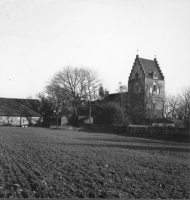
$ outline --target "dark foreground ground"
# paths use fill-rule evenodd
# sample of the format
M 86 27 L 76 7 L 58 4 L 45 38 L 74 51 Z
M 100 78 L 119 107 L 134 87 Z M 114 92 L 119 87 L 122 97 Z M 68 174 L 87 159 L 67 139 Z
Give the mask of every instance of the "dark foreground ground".
M 127 137 L 110 134 L 52 130 L 40 128 L 24 128 L 0 127 L 0 198 L 12 197 L 15 198 L 24 198 L 28 197 L 33 198 L 61 198 L 65 197 L 80 198 L 176 198 L 190 198 L 190 149 L 189 144 L 134 137 Z

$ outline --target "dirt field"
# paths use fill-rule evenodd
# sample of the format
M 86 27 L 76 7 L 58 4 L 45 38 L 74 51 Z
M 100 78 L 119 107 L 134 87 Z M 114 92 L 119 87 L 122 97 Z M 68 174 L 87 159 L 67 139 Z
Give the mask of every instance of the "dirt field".
M 15 198 L 24 198 L 28 197 L 33 198 L 43 198 L 41 197 L 58 198 L 68 197 L 77 198 L 175 198 L 190 198 L 190 149 L 189 144 L 157 140 L 119 136 L 114 134 L 92 133 L 68 131 L 59 131 L 40 128 L 26 128 L 0 127 L 0 198 L 12 197 Z

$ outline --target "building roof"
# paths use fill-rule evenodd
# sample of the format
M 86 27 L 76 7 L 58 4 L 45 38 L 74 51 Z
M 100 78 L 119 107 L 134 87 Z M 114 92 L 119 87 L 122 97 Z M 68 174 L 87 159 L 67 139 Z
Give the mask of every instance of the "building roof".
M 32 117 L 37 117 L 41 116 L 40 111 L 40 104 L 39 100 L 35 99 L 23 99 L 5 98 L 0 98 L 0 116 L 15 116 Z
M 152 60 L 145 59 L 143 58 L 139 58 L 140 61 L 145 72 L 147 78 L 151 78 L 150 73 L 151 72 L 155 72 L 155 71 L 159 73 L 158 69 L 155 62 Z
M 108 95 L 107 95 L 104 100 L 113 101 L 118 100 L 119 99 L 120 101 L 121 95 L 121 93 L 113 93 Z M 122 95 L 123 95 L 127 96 L 128 94 L 128 92 L 123 92 Z
M 135 62 L 139 62 L 140 63 L 140 67 L 141 66 L 146 78 L 151 78 L 153 77 L 153 73 L 156 72 L 157 74 L 158 80 L 164 80 L 164 77 L 159 65 L 157 59 L 155 58 L 152 60 L 141 58 L 137 55 L 135 61 Z M 131 72 L 132 73 L 135 63 L 134 64 Z M 131 78 L 131 73 L 130 75 Z
M 157 72 L 158 78 L 159 79 L 164 79 L 163 73 L 162 73 L 158 63 L 156 59 L 156 57 L 154 60 L 150 60 L 142 58 L 139 58 L 141 64 L 143 68 L 147 78 L 152 78 L 151 73 L 156 72 Z

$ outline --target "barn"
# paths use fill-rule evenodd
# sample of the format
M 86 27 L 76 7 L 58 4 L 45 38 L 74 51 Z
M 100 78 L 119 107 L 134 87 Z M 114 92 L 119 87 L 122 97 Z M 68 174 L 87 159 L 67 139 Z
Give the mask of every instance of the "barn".
M 9 126 L 39 126 L 42 124 L 43 120 L 42 116 L 40 112 L 41 108 L 39 100 L 35 99 L 24 99 L 6 98 L 0 98 L 0 125 Z

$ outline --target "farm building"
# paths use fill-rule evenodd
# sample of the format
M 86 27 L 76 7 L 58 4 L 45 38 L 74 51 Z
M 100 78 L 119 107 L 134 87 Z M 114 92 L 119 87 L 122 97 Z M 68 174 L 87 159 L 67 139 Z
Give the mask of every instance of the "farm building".
M 4 125 L 21 126 L 40 126 L 43 120 L 42 116 L 40 113 L 40 104 L 39 100 L 33 99 L 22 99 L 4 98 L 0 98 L 0 125 Z

